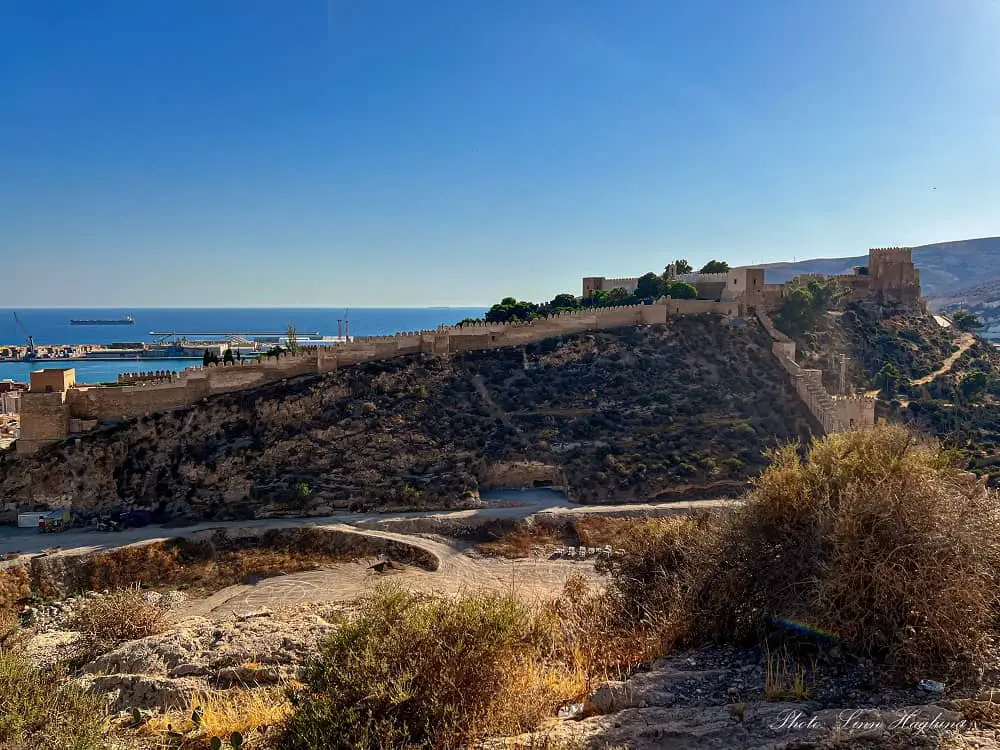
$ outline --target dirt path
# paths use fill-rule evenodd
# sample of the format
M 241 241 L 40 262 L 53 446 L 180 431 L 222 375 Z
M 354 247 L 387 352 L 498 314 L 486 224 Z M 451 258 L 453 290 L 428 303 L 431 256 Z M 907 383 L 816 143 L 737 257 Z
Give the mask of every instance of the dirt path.
M 383 580 L 395 580 L 410 589 L 424 592 L 457 593 L 466 590 L 512 590 L 528 598 L 548 598 L 558 593 L 571 575 L 580 574 L 596 583 L 600 580 L 594 570 L 593 560 L 545 559 L 507 560 L 481 556 L 468 543 L 426 535 L 426 529 L 438 523 L 471 526 L 498 518 L 520 518 L 543 513 L 563 516 L 598 515 L 630 516 L 684 514 L 705 510 L 726 510 L 737 506 L 739 501 L 720 499 L 683 502 L 597 506 L 572 504 L 561 493 L 539 490 L 492 492 L 490 505 L 476 509 L 382 514 L 346 514 L 323 518 L 271 519 L 207 523 L 176 529 L 149 527 L 114 533 L 76 530 L 55 536 L 32 534 L 0 538 L 0 551 L 40 552 L 57 541 L 60 546 L 52 555 L 78 555 L 181 537 L 215 529 L 273 529 L 310 527 L 362 534 L 404 543 L 433 554 L 440 562 L 434 573 L 413 567 L 387 574 L 378 574 L 369 567 L 373 559 L 334 565 L 324 569 L 268 578 L 251 585 L 234 585 L 190 605 L 183 614 L 214 617 L 310 602 L 351 601 Z
M 436 556 L 440 562 L 438 571 L 430 572 L 411 566 L 390 574 L 378 574 L 371 569 L 369 560 L 332 565 L 323 569 L 264 579 L 253 585 L 235 585 L 222 590 L 199 602 L 194 602 L 185 614 L 215 617 L 295 605 L 307 602 L 344 602 L 353 600 L 383 581 L 392 580 L 410 589 L 423 592 L 452 594 L 472 590 L 513 590 L 527 598 L 541 599 L 556 595 L 571 575 L 580 574 L 596 583 L 600 580 L 594 570 L 593 559 L 576 561 L 535 559 L 507 560 L 478 556 L 469 545 L 415 535 L 376 530 L 361 531 L 342 524 L 329 524 L 317 528 L 354 532 L 397 541 L 420 548 Z
M 241 521 L 205 522 L 182 528 L 171 529 L 155 526 L 105 533 L 88 530 L 74 530 L 57 534 L 40 534 L 36 531 L 9 529 L 9 535 L 0 536 L 0 554 L 18 553 L 23 556 L 37 554 L 49 549 L 55 554 L 87 554 L 145 542 L 152 542 L 187 536 L 206 530 L 252 528 L 276 529 L 309 526 L 333 526 L 344 524 L 360 529 L 383 528 L 394 525 L 403 528 L 405 521 L 424 520 L 473 525 L 504 518 L 521 518 L 544 512 L 565 515 L 608 514 L 613 515 L 674 514 L 735 507 L 740 501 L 721 499 L 660 503 L 609 505 L 583 505 L 570 502 L 561 493 L 543 490 L 514 490 L 493 493 L 488 503 L 478 508 L 460 510 L 412 511 L 392 513 L 345 513 L 331 516 L 308 518 L 275 518 Z M 0 563 L 0 568 L 15 563 L 17 559 Z
M 963 333 L 960 341 L 959 348 L 945 359 L 944 363 L 939 369 L 932 373 L 919 379 L 911 380 L 911 385 L 916 386 L 927 384 L 939 376 L 949 372 L 955 363 L 975 342 L 975 336 L 970 333 Z
M 958 349 L 947 357 L 940 368 L 926 376 L 916 379 L 910 380 L 910 386 L 919 386 L 929 383 L 939 376 L 950 372 L 952 368 L 959 358 L 967 352 L 975 342 L 975 336 L 970 333 L 963 333 L 961 337 Z M 877 397 L 880 392 L 879 388 L 866 392 L 866 396 Z

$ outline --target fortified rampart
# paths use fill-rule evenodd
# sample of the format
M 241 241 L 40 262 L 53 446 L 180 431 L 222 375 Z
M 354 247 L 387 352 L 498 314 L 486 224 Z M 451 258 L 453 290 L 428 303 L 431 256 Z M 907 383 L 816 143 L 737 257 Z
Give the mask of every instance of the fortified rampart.
M 373 337 L 359 337 L 340 345 L 262 361 L 222 364 L 187 369 L 175 376 L 158 373 L 126 377 L 113 386 L 77 386 L 73 369 L 45 369 L 32 374 L 32 388 L 21 397 L 21 437 L 17 442 L 18 452 L 29 453 L 105 422 L 137 417 L 153 412 L 192 405 L 209 396 L 247 389 L 297 376 L 319 374 L 367 361 L 418 353 L 436 355 L 522 345 L 569 334 L 644 324 L 665 325 L 669 316 L 708 314 L 736 317 L 755 312 L 773 339 L 773 351 L 794 380 L 797 391 L 826 433 L 874 424 L 874 400 L 852 397 L 833 397 L 823 388 L 820 371 L 800 368 L 795 360 L 795 344 L 775 328 L 763 309 L 779 304 L 789 286 L 765 284 L 763 268 L 740 267 L 721 274 L 686 274 L 677 278 L 694 283 L 701 291 L 710 290 L 709 299 L 673 299 L 665 296 L 653 304 L 581 309 L 523 323 L 476 323 Z M 910 248 L 883 248 L 870 250 L 868 267 L 837 278 L 847 285 L 853 298 L 873 298 L 882 302 L 908 303 L 920 300 L 919 274 L 913 266 Z M 586 277 L 583 284 L 585 298 L 598 289 L 634 289 L 639 277 Z
M 740 304 L 735 301 L 675 300 L 666 297 L 651 305 L 633 305 L 572 311 L 528 322 L 502 323 L 475 323 L 385 336 L 357 337 L 346 344 L 258 361 L 193 367 L 165 379 L 160 377 L 136 378 L 131 384 L 76 386 L 73 370 L 45 371 L 43 378 L 49 391 L 26 391 L 22 407 L 22 437 L 17 443 L 18 452 L 28 453 L 104 423 L 139 417 L 153 412 L 189 406 L 213 395 L 247 389 L 298 376 L 325 373 L 363 362 L 416 353 L 437 355 L 522 345 L 569 334 L 644 324 L 665 324 L 669 315 L 715 314 L 733 317 L 743 313 Z
M 758 308 L 756 312 L 759 321 L 773 340 L 772 350 L 782 366 L 790 375 L 797 392 L 825 434 L 840 432 L 855 428 L 862 429 L 875 425 L 875 399 L 865 396 L 834 396 L 828 393 L 822 383 L 822 374 L 821 370 L 800 368 L 795 359 L 796 344 L 786 335 L 777 329 L 770 318 L 763 310 Z

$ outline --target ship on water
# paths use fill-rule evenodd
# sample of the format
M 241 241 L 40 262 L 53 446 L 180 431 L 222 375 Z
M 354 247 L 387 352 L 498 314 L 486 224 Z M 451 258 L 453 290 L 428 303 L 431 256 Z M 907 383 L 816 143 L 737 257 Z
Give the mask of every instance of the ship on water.
M 131 315 L 127 315 L 122 318 L 114 319 L 71 319 L 69 324 L 74 325 L 108 326 L 115 325 L 133 325 L 135 321 Z

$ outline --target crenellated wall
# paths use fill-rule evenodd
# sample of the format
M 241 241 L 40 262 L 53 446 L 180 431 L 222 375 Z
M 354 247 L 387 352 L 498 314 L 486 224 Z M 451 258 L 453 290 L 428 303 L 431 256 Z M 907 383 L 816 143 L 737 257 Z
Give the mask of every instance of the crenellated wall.
M 138 377 L 132 384 L 109 386 L 67 386 L 65 390 L 50 393 L 26 392 L 22 408 L 22 440 L 17 441 L 19 452 L 29 452 L 61 440 L 73 432 L 99 423 L 143 416 L 149 413 L 192 405 L 208 396 L 248 389 L 296 376 L 325 373 L 367 361 L 417 353 L 436 355 L 522 345 L 575 333 L 639 325 L 664 325 L 670 315 L 716 314 L 733 317 L 742 313 L 739 303 L 662 298 L 657 304 L 596 308 L 568 312 L 528 322 L 495 323 L 479 322 L 386 336 L 358 337 L 342 345 L 259 361 L 191 367 L 166 380 Z
M 791 378 L 798 394 L 825 433 L 829 434 L 875 426 L 875 400 L 865 396 L 834 396 L 828 393 L 822 383 L 822 374 L 821 370 L 800 368 L 795 359 L 796 343 L 776 328 L 768 315 L 761 309 L 757 309 L 756 313 L 759 320 L 773 340 L 772 351 Z

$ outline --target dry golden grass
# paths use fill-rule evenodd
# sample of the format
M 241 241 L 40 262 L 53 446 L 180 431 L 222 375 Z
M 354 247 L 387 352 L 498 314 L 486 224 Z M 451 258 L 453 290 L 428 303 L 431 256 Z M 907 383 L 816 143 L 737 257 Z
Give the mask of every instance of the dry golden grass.
M 314 569 L 319 566 L 353 560 L 355 556 L 311 549 L 305 543 L 301 549 L 290 548 L 280 549 L 254 548 L 216 552 L 208 546 L 188 543 L 181 539 L 125 548 L 91 556 L 82 563 L 77 585 L 81 590 L 99 590 L 124 587 L 141 584 L 175 588 L 181 586 L 192 589 L 199 593 L 210 593 L 241 582 L 251 573 L 264 577 Z
M 587 677 L 589 687 L 596 682 L 625 679 L 636 664 L 661 655 L 659 634 L 646 628 L 625 626 L 617 616 L 619 610 L 618 601 L 606 590 L 593 591 L 585 578 L 579 574 L 573 574 L 566 583 L 561 596 L 547 605 L 555 617 L 560 633 L 560 641 L 570 651 L 567 661 L 579 665 Z
M 804 667 L 797 663 L 787 650 L 777 653 L 767 650 L 766 655 L 764 693 L 766 699 L 770 701 L 783 701 L 787 700 L 802 701 L 808 699 L 812 687 L 807 677 L 807 673 Z
M 617 549 L 623 547 L 645 523 L 645 519 L 633 518 L 618 518 L 595 514 L 574 519 L 572 523 L 576 535 L 579 541 L 579 545 L 598 548 L 609 545 Z
M 165 740 L 170 732 L 182 734 L 181 747 L 193 749 L 208 748 L 212 737 L 219 737 L 225 744 L 232 733 L 239 732 L 250 743 L 281 723 L 291 711 L 291 705 L 285 693 L 285 688 L 258 689 L 203 692 L 192 696 L 185 710 L 153 715 L 143 726 L 143 732 Z M 202 717 L 197 725 L 191 718 L 197 708 Z
M 112 643 L 143 638 L 163 631 L 166 626 L 164 609 L 143 600 L 142 592 L 136 587 L 114 590 L 99 597 L 86 600 L 75 608 L 70 625 L 74 629 L 102 644 Z
M 535 524 L 527 524 L 513 531 L 494 541 L 479 544 L 478 549 L 485 554 L 515 559 L 529 557 L 533 554 L 533 548 L 540 546 L 557 546 L 562 544 L 563 540 L 550 528 Z
M 790 445 L 774 453 L 772 465 L 756 480 L 744 506 L 728 515 L 653 520 L 624 545 L 629 554 L 608 562 L 626 617 L 658 627 L 666 643 L 751 642 L 785 621 L 837 640 L 849 649 L 900 669 L 909 678 L 937 677 L 953 680 L 972 674 L 992 650 L 1000 604 L 1000 501 L 972 476 L 949 465 L 936 445 L 920 441 L 901 426 L 881 425 L 875 429 L 829 436 L 815 442 L 804 461 Z

